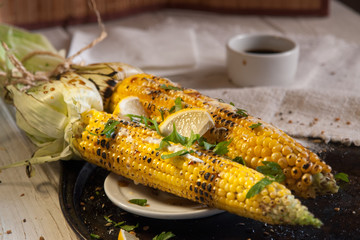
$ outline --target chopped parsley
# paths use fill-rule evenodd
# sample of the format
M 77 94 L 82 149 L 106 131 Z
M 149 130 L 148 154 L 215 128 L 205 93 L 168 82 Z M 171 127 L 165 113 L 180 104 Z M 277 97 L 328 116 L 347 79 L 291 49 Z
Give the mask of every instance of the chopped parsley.
M 176 152 L 169 154 L 165 154 L 167 155 L 163 154 L 161 157 L 162 159 L 166 159 L 174 157 L 179 156 L 185 155 L 192 152 L 193 151 L 188 151 L 187 149 L 183 149 L 181 150 L 180 150 Z
M 160 233 L 161 234 L 155 236 L 152 240 L 166 240 L 171 238 L 175 236 L 172 232 L 164 232 Z
M 172 107 L 169 111 L 169 113 L 173 113 L 178 111 L 182 109 L 182 99 L 179 97 L 177 97 L 174 102 L 174 106 L 172 106 Z
M 245 166 L 246 166 L 244 159 L 240 156 L 238 156 L 233 159 L 231 160 L 233 161 L 241 164 Z
M 138 222 L 136 225 L 121 225 L 120 228 L 126 231 L 132 231 L 139 226 Z
M 154 130 L 156 130 L 159 135 L 161 135 L 160 132 L 157 121 L 146 117 L 141 115 L 127 114 L 126 116 L 130 118 L 131 121 L 139 122 L 144 124 L 147 128 Z
M 246 198 L 251 198 L 256 195 L 260 193 L 264 187 L 265 188 L 268 185 L 274 182 L 266 177 L 262 179 L 254 185 L 252 187 L 248 192 L 246 196 Z
M 213 150 L 213 152 L 214 152 L 219 155 L 224 155 L 229 152 L 228 147 L 228 146 L 231 142 L 232 141 L 231 139 L 228 141 L 224 141 L 217 144 L 216 145 Z
M 125 221 L 117 222 L 116 222 L 112 220 L 107 216 L 104 216 L 104 218 L 107 222 L 112 224 L 114 227 L 118 227 L 125 230 L 126 231 L 131 231 L 138 227 L 139 224 L 135 225 L 128 225 L 124 224 L 126 223 Z
M 248 192 L 246 196 L 246 198 L 250 198 L 261 192 L 265 187 L 273 182 L 278 182 L 280 183 L 284 181 L 286 177 L 285 176 L 279 164 L 269 161 L 264 161 L 261 163 L 265 164 L 263 166 L 259 166 L 255 169 L 259 172 L 265 175 L 265 178 L 262 179 L 253 186 L 252 187 Z
M 164 110 L 160 109 L 157 110 L 160 112 L 162 121 L 164 121 L 164 112 L 165 114 Z
M 246 110 L 237 108 L 236 111 L 236 113 L 243 117 L 248 117 L 248 114 Z
M 161 83 L 160 88 L 167 90 L 170 90 L 180 91 L 184 90 L 181 88 L 169 85 L 162 84 Z
M 348 174 L 340 172 L 341 173 L 338 173 L 334 175 L 335 179 L 344 181 L 344 182 L 348 183 L 349 181 Z
M 262 123 L 258 123 L 254 124 L 253 123 L 250 127 L 249 125 L 249 128 L 254 129 L 262 125 Z
M 91 233 L 90 236 L 91 238 L 96 239 L 101 239 L 101 237 L 99 235 Z
M 107 139 L 108 138 L 112 138 L 111 137 L 114 132 L 116 127 L 116 126 L 121 122 L 113 119 L 109 119 L 106 123 L 104 128 L 100 135 L 105 135 Z M 89 134 L 98 136 L 100 134 L 93 133 L 88 130 L 87 131 Z
M 131 199 L 130 198 L 129 203 L 135 204 L 141 206 L 145 206 L 149 205 L 147 203 L 147 199 Z

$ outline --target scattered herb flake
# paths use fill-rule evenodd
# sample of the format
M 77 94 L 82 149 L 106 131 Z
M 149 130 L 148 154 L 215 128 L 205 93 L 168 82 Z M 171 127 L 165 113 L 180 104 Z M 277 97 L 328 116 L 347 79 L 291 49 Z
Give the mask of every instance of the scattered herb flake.
M 179 97 L 178 96 L 175 100 L 175 112 L 176 112 L 182 109 L 182 99 Z
M 246 198 L 251 198 L 256 195 L 260 193 L 264 187 L 265 188 L 268 185 L 274 182 L 266 177 L 262 179 L 254 185 L 252 187 L 248 192 L 246 195 Z
M 246 110 L 242 109 L 237 108 L 239 109 L 236 110 L 236 113 L 243 117 L 248 117 L 248 114 Z
M 280 165 L 274 162 L 268 161 L 264 161 L 261 163 L 265 164 L 263 166 L 259 166 L 255 169 L 259 172 L 265 175 L 266 177 L 261 180 L 254 185 L 249 191 L 246 196 L 246 198 L 250 198 L 261 192 L 262 189 L 273 182 L 278 182 L 280 183 L 284 181 L 286 177 L 281 168 Z
M 160 86 L 162 89 L 169 90 L 181 91 L 184 89 L 181 88 L 169 85 L 161 84 Z
M 250 127 L 249 125 L 249 128 L 254 129 L 262 125 L 262 123 L 258 123 L 254 124 L 253 123 Z
M 240 156 L 238 156 L 233 159 L 231 160 L 233 161 L 241 164 L 245 166 L 246 166 L 244 159 Z
M 348 183 L 349 181 L 348 174 L 340 172 L 341 173 L 338 173 L 334 175 L 335 179 L 344 181 L 344 182 Z
M 90 236 L 91 238 L 96 239 L 101 239 L 101 237 L 99 235 L 91 233 Z
M 197 141 L 200 139 L 200 135 L 198 134 L 194 134 L 193 130 L 192 132 L 191 130 L 191 134 L 190 136 L 187 140 L 186 147 L 189 148 Z
M 232 102 L 229 103 L 229 104 L 235 107 L 235 104 Z
M 160 132 L 157 121 L 146 117 L 141 115 L 127 114 L 126 116 L 130 118 L 131 121 L 139 122 L 144 124 L 147 128 L 154 130 L 156 130 L 159 135 L 160 135 Z
M 180 156 L 190 153 L 188 150 L 184 149 L 170 154 L 164 155 L 166 154 L 161 155 L 162 160 L 163 159 L 166 159 L 178 156 Z
M 140 225 L 138 224 L 136 225 L 121 225 L 120 228 L 126 231 L 132 231 Z
M 160 112 L 162 121 L 164 121 L 164 112 L 165 114 L 164 110 L 160 109 L 157 110 Z
M 129 202 L 133 204 L 135 204 L 141 206 L 145 206 L 149 205 L 147 203 L 147 199 L 130 199 Z
M 102 132 L 100 133 L 103 134 L 107 137 L 105 138 L 111 138 L 111 136 L 114 132 L 116 127 L 120 122 L 116 120 L 110 119 L 109 119 L 105 125 L 105 126 Z
M 163 142 L 170 145 L 170 143 L 168 142 L 178 143 L 184 146 L 186 146 L 187 140 L 187 138 L 179 134 L 176 129 L 175 122 L 173 125 L 173 130 L 171 134 L 162 139 L 159 149 L 156 150 L 159 150 L 166 146 L 166 145 L 163 144 Z
M 263 161 L 261 162 L 265 165 L 263 166 L 259 166 L 255 169 L 259 172 L 269 177 L 273 180 L 280 183 L 284 181 L 286 177 L 285 176 L 282 169 L 278 163 L 269 161 Z
M 155 236 L 153 239 L 154 240 L 166 240 L 171 238 L 175 236 L 172 232 L 164 232 L 160 233 L 161 234 Z
M 225 102 L 223 99 L 217 98 L 218 101 L 222 103 L 226 103 Z
M 231 139 L 228 141 L 224 141 L 219 143 L 214 147 L 213 152 L 214 152 L 219 155 L 224 155 L 229 152 L 228 148 L 227 148 L 229 144 L 230 144 L 232 140 Z

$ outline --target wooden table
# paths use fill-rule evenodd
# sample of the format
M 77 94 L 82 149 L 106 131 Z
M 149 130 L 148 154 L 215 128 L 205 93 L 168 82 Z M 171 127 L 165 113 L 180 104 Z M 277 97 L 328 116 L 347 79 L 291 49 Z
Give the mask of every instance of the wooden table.
M 39 166 L 35 166 L 36 172 L 35 177 L 29 179 L 25 173 L 25 168 L 20 168 L 3 171 L 0 175 L 0 239 L 77 239 L 75 234 L 69 226 L 63 216 L 59 203 L 59 190 L 60 164 L 55 162 Z M 271 29 L 283 33 L 290 32 L 317 36 L 323 34 L 332 34 L 341 37 L 346 40 L 360 43 L 359 25 L 360 21 L 360 15 L 342 4 L 332 0 L 330 8 L 330 15 L 324 18 L 308 17 L 252 17 L 255 21 L 246 20 L 244 16 L 238 16 L 239 22 L 260 31 L 266 29 Z M 34 148 L 21 130 L 18 129 L 14 120 L 14 109 L 0 100 L 0 163 L 3 165 L 29 158 L 33 152 Z

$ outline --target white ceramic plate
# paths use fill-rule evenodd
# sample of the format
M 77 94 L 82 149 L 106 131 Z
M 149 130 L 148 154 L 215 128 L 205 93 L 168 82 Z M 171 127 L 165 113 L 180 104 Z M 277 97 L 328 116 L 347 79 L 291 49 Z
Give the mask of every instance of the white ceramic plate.
M 210 216 L 223 212 L 222 210 L 214 209 L 208 207 L 173 195 L 138 184 L 137 185 L 132 181 L 112 173 L 110 173 L 105 180 L 104 187 L 105 192 L 109 199 L 117 206 L 129 212 L 139 215 L 152 218 L 163 219 L 192 219 Z M 135 204 L 129 203 L 129 199 L 147 199 L 147 206 L 140 206 Z

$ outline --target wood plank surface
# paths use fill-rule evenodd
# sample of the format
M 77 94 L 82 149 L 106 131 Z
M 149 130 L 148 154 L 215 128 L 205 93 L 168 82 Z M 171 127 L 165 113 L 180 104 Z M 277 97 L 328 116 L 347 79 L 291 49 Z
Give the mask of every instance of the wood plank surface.
M 50 163 L 39 166 L 35 166 L 36 172 L 35 177 L 29 179 L 25 173 L 25 168 L 21 167 L 16 169 L 6 170 L 0 173 L 0 240 L 25 239 L 33 240 L 42 239 L 77 239 L 76 235 L 68 225 L 61 211 L 58 200 L 60 167 L 59 163 Z M 285 33 L 288 32 L 318 36 L 324 34 L 332 34 L 353 42 L 360 43 L 360 15 L 347 7 L 335 1 L 331 1 L 330 11 L 330 15 L 324 18 L 310 17 L 312 18 L 293 17 L 246 17 L 238 16 L 239 23 L 243 26 L 255 29 L 259 31 L 271 29 L 272 31 Z M 34 148 L 24 134 L 17 127 L 14 120 L 14 109 L 0 100 L 0 164 L 3 165 L 26 159 L 30 157 Z M 159 18 L 159 12 L 154 12 L 154 21 Z M 220 21 L 223 16 L 214 14 Z M 169 10 L 166 15 L 176 14 Z M 125 26 L 130 19 L 124 19 Z

